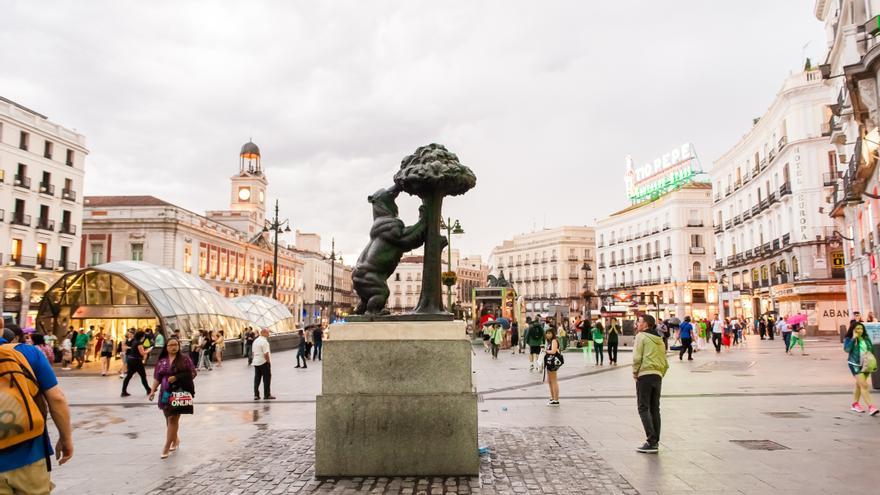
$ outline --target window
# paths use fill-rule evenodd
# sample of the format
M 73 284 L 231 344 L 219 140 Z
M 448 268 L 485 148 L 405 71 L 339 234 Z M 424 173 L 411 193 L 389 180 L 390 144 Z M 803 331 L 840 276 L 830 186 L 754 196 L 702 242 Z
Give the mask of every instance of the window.
M 37 243 L 37 264 L 42 266 L 46 266 L 46 261 L 47 243 Z
M 183 270 L 186 273 L 191 273 L 192 268 L 191 264 L 192 262 L 192 258 L 191 247 L 187 245 L 184 247 Z
M 74 151 L 70 149 L 66 149 L 66 165 L 71 166 L 75 165 L 74 164 Z
M 701 263 L 699 262 L 694 262 L 692 266 L 692 279 L 695 280 L 700 280 L 702 277 L 702 272 Z
M 44 144 L 44 157 L 48 159 L 52 159 L 53 153 L 53 143 L 47 140 Z
M 66 270 L 67 269 L 67 265 L 69 261 L 69 246 L 61 246 L 60 250 L 59 261 L 59 266 Z
M 208 263 L 207 260 L 207 247 L 203 244 L 201 244 L 199 252 L 199 276 L 202 277 L 206 276 Z M 252 259 L 251 268 L 251 273 L 253 273 L 253 261 Z
M 696 247 L 698 248 L 703 247 L 702 236 L 703 235 L 697 234 L 692 234 L 691 237 L 691 247 Z
M 19 148 L 23 150 L 27 151 L 29 146 L 29 133 L 25 132 L 26 131 L 21 131 L 20 134 L 20 139 Z
M 143 261 L 143 247 L 144 247 L 143 243 L 131 243 L 131 260 L 136 261 Z
M 101 264 L 104 262 L 104 243 L 90 243 L 90 251 L 91 255 L 90 260 L 90 266 L 93 266 Z
M 22 254 L 22 240 L 13 238 L 12 240 L 11 253 L 11 260 L 17 263 L 20 262 Z

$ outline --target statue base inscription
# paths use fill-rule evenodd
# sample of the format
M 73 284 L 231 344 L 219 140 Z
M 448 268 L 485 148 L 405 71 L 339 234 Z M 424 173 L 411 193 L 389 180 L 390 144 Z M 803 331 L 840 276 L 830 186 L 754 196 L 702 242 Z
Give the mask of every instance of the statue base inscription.
M 322 394 L 317 397 L 316 420 L 315 475 L 321 477 L 344 476 L 475 476 L 480 472 L 477 439 L 477 396 L 472 382 L 471 347 L 462 321 L 388 321 L 384 322 L 354 322 L 333 325 L 323 349 Z

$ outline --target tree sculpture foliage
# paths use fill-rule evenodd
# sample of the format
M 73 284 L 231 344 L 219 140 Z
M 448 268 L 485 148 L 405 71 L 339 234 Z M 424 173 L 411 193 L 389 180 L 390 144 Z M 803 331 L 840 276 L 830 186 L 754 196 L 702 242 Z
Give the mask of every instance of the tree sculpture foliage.
M 441 234 L 440 226 L 443 200 L 444 196 L 455 196 L 463 194 L 476 185 L 476 177 L 470 168 L 461 164 L 457 156 L 449 151 L 442 145 L 431 144 L 418 148 L 413 154 L 403 158 L 400 170 L 394 176 L 395 183 L 404 191 L 421 198 L 424 206 L 426 230 L 421 297 L 414 312 L 425 314 L 437 314 L 444 313 L 441 283 L 441 255 L 447 241 Z

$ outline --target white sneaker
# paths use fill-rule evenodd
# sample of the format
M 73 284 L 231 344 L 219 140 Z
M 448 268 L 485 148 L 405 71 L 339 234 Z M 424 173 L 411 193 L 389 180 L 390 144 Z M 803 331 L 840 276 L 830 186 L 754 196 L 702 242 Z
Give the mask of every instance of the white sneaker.
M 65 367 L 67 368 L 61 368 L 61 370 L 66 371 L 68 371 L 72 369 L 69 367 Z

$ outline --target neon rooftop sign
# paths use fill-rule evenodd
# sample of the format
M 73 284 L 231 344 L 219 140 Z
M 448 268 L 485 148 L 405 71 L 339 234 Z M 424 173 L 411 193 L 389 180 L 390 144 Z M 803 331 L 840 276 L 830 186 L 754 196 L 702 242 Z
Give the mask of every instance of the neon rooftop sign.
M 628 196 L 633 203 L 656 198 L 693 180 L 694 175 L 703 172 L 692 143 L 685 143 L 651 162 L 635 168 L 631 157 L 627 155 L 626 162 L 625 182 Z

